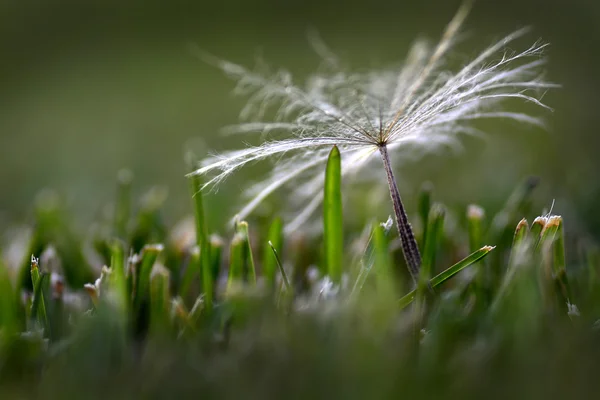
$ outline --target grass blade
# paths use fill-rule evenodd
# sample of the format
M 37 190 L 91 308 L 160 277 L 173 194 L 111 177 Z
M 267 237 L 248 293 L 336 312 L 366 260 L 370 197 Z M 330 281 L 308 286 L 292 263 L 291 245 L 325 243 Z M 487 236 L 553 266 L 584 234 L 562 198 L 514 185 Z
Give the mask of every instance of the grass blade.
M 125 257 L 124 244 L 118 239 L 113 241 L 110 248 L 111 250 L 111 271 L 110 278 L 112 287 L 115 289 L 123 306 L 128 307 L 128 302 L 127 281 L 125 267 Z
M 285 286 L 287 291 L 291 291 L 292 286 L 287 275 L 279 258 L 278 253 L 275 247 L 270 240 L 268 243 L 272 251 L 274 257 L 273 257 L 280 272 L 282 276 L 283 282 Z
M 496 247 L 493 246 L 484 246 L 475 252 L 474 252 L 464 259 L 455 264 L 434 277 L 429 282 L 432 288 L 434 288 L 445 282 L 464 269 L 472 265 L 484 257 Z M 415 298 L 416 290 L 412 290 L 398 301 L 400 308 L 403 308 L 410 304 Z
M 485 217 L 485 213 L 484 209 L 476 205 L 472 204 L 467 207 L 467 225 L 469 241 L 469 247 L 471 252 L 475 251 L 483 246 L 483 228 L 482 224 Z
M 31 277 L 34 293 L 31 309 L 31 318 L 39 323 L 39 325 L 45 329 L 49 328 L 44 295 L 44 290 L 49 282 L 49 275 L 46 273 L 40 274 L 38 261 L 33 255 L 31 258 Z
M 264 250 L 264 255 L 263 272 L 269 286 L 273 285 L 275 281 L 275 278 L 278 265 L 276 257 L 271 257 L 267 255 L 272 251 L 276 254 L 282 252 L 283 242 L 283 224 L 281 218 L 275 218 L 271 224 L 267 236 L 267 245 Z
M 335 145 L 330 152 L 325 173 L 323 218 L 324 224 L 324 242 L 325 262 L 327 273 L 334 282 L 339 283 L 342 275 L 343 245 L 343 221 L 342 208 L 341 185 L 341 156 L 338 148 Z
M 419 304 L 419 309 L 423 309 L 426 294 L 429 289 L 429 281 L 434 264 L 439 241 L 442 235 L 445 212 L 444 208 L 440 205 L 436 204 L 431 209 L 429 216 L 428 226 L 426 231 L 427 235 L 425 239 L 423 255 L 416 292 L 417 304 Z
M 150 322 L 151 330 L 156 333 L 167 333 L 169 329 L 170 323 L 169 313 L 170 309 L 170 296 L 169 294 L 170 278 L 169 272 L 166 268 L 162 267 L 156 269 L 152 273 L 150 285 Z
M 244 253 L 244 257 L 245 259 L 243 265 L 244 276 L 245 280 L 254 285 L 256 284 L 256 272 L 254 260 L 250 240 L 248 223 L 245 221 L 241 221 L 237 223 L 237 230 L 243 239 Z
M 142 304 L 148 297 L 149 288 L 152 269 L 158 257 L 163 252 L 163 245 L 159 244 L 147 245 L 143 247 L 141 258 L 141 264 L 139 268 L 139 272 L 137 278 L 136 290 L 134 298 L 134 305 L 136 310 L 139 310 Z
M 181 281 L 179 288 L 179 295 L 182 299 L 186 299 L 188 295 L 190 288 L 192 287 L 194 278 L 199 277 L 202 270 L 201 259 L 201 254 L 199 246 L 193 246 L 189 252 L 189 260 Z
M 425 250 L 424 249 L 425 243 L 425 239 L 427 235 L 428 224 L 429 220 L 429 214 L 431 207 L 432 196 L 433 190 L 433 185 L 429 182 L 424 182 L 421 188 L 418 198 L 418 211 L 422 227 L 421 251 Z
M 244 274 L 245 254 L 246 247 L 242 236 L 238 231 L 234 236 L 230 244 L 230 255 L 228 276 L 227 289 L 228 292 L 239 282 L 243 281 Z
M 197 175 L 190 176 L 190 186 L 192 194 L 195 221 L 196 237 L 196 242 L 200 252 L 200 274 L 205 301 L 205 305 L 208 311 L 212 310 L 214 291 L 214 277 L 211 272 L 211 251 L 208 239 L 208 228 L 205 215 L 203 196 L 201 191 L 202 185 L 201 177 Z

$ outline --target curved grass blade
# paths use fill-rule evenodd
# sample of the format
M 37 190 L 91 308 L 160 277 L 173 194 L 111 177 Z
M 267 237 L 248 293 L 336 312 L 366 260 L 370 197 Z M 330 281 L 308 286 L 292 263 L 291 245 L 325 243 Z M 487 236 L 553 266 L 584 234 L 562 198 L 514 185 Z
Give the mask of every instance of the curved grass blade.
M 278 253 L 275 247 L 271 241 L 268 242 L 268 243 L 273 253 L 275 261 L 278 267 L 283 279 L 283 281 L 287 291 L 291 291 L 291 284 L 287 275 L 279 258 Z
M 457 263 L 440 273 L 430 280 L 431 287 L 434 288 L 438 286 L 451 278 L 459 272 L 480 260 L 496 247 L 493 246 L 483 246 L 483 247 Z M 401 309 L 409 305 L 415 298 L 416 290 L 412 290 L 398 301 Z
M 283 245 L 283 224 L 281 218 L 275 218 L 269 228 L 267 237 L 268 243 L 264 250 L 264 255 L 263 272 L 269 285 L 274 285 L 276 273 L 278 266 L 277 258 L 266 255 L 272 250 L 275 254 L 281 252 Z
M 342 275 L 343 243 L 343 222 L 342 209 L 341 186 L 341 156 L 338 148 L 334 146 L 331 151 L 328 158 L 325 175 L 324 194 L 324 207 L 323 211 L 325 264 L 327 269 L 327 273 L 334 282 L 339 283 Z

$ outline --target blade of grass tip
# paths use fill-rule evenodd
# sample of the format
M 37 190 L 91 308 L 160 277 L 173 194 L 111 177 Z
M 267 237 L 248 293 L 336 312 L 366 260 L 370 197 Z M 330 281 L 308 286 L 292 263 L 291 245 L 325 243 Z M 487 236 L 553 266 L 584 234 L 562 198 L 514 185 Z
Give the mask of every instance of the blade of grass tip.
M 239 221 L 236 225 L 237 230 L 241 235 L 243 239 L 243 244 L 245 247 L 244 253 L 246 259 L 244 263 L 245 268 L 244 269 L 245 280 L 251 284 L 256 286 L 256 272 L 253 255 L 250 239 L 248 222 L 244 221 Z
M 269 241 L 268 244 L 273 253 L 273 257 L 278 268 L 282 276 L 283 282 L 286 288 L 286 291 L 290 292 L 292 288 L 291 284 L 281 262 L 279 258 L 278 253 L 275 247 L 271 241 Z
M 490 308 L 492 315 L 498 311 L 501 304 L 506 301 L 506 293 L 509 292 L 509 288 L 514 285 L 515 279 L 518 279 L 517 273 L 517 269 L 530 264 L 531 252 L 531 247 L 535 240 L 532 236 L 528 234 L 530 230 L 527 220 L 523 218 L 517 225 L 514 233 L 512 245 L 508 262 L 508 266 L 505 273 L 502 278 L 501 282 L 497 283 L 498 289 L 496 292 Z
M 567 277 L 565 252 L 564 233 L 564 223 L 562 217 L 558 217 L 558 225 L 554 240 L 553 247 L 554 264 L 553 262 L 554 278 L 559 291 L 559 293 L 562 297 L 563 304 L 571 303 L 573 299 Z
M 127 235 L 127 226 L 129 222 L 131 207 L 131 192 L 133 177 L 133 173 L 127 169 L 123 169 L 118 172 L 117 179 L 118 184 L 117 187 L 117 194 L 114 215 L 114 234 L 121 239 L 125 239 Z
M 200 248 L 196 245 L 191 248 L 189 254 L 189 259 L 183 277 L 182 277 L 179 289 L 179 295 L 182 299 L 186 299 L 195 277 L 199 276 L 202 270 L 201 261 L 201 253 Z
M 426 297 L 427 293 L 430 289 L 430 285 L 429 280 L 434 267 L 435 258 L 439 242 L 443 232 L 443 225 L 445 214 L 445 209 L 440 204 L 435 204 L 430 210 L 426 239 L 425 237 L 424 249 L 422 257 L 422 262 L 416 290 L 416 305 L 417 315 L 421 315 L 424 311 Z
M 512 243 L 514 226 L 522 216 L 527 214 L 531 207 L 531 196 L 534 190 L 539 185 L 539 178 L 535 177 L 529 177 L 517 186 L 507 201 L 503 209 L 496 214 L 491 222 L 489 239 L 501 249 L 509 249 Z M 489 261 L 490 267 L 490 275 L 493 282 L 499 282 L 505 266 L 505 261 L 503 257 L 504 252 L 500 251 L 494 253 Z
M 372 235 L 373 257 L 373 266 L 375 274 L 377 291 L 381 298 L 393 297 L 397 296 L 396 290 L 402 288 L 402 282 L 398 282 L 400 274 L 393 274 L 393 262 L 389 247 L 389 242 L 386 227 L 380 223 L 373 224 Z M 394 285 L 395 280 L 398 284 Z M 362 279 L 366 280 L 366 276 Z
M 212 310 L 215 294 L 215 286 L 220 274 L 221 261 L 223 246 L 223 240 L 219 237 L 213 234 L 210 239 L 210 258 L 209 262 L 202 265 L 202 283 L 205 307 L 208 311 Z
M 165 267 L 159 266 L 153 269 L 151 278 L 150 287 L 150 325 L 153 332 L 163 334 L 168 333 L 170 326 L 170 319 L 169 315 L 170 307 L 170 297 L 169 293 L 170 279 L 169 271 Z
M 158 257 L 162 252 L 164 248 L 162 244 L 144 245 L 141 256 L 141 264 L 139 268 L 139 273 L 137 277 L 136 291 L 134 297 L 134 305 L 136 310 L 139 310 L 143 302 L 147 300 L 152 269 Z
M 475 251 L 483 246 L 483 229 L 482 225 L 485 217 L 485 213 L 484 209 L 477 205 L 472 204 L 467 207 L 467 223 L 469 242 L 469 247 L 471 252 Z
M 126 292 L 129 304 L 133 304 L 134 299 L 137 288 L 137 278 L 139 274 L 140 264 L 140 257 L 138 254 L 134 254 L 132 249 L 126 262 L 127 268 L 125 276 L 126 288 Z
M 126 306 L 128 297 L 125 267 L 125 256 L 124 245 L 122 241 L 116 239 L 111 244 L 111 273 L 110 277 L 112 285 L 115 289 L 120 297 L 124 306 Z
M 271 257 L 268 255 L 273 249 L 277 252 L 281 252 L 283 245 L 283 224 L 281 218 L 275 218 L 271 224 L 267 236 L 267 246 L 265 246 L 264 253 L 263 272 L 269 286 L 273 286 L 275 282 L 275 278 L 277 269 L 277 261 L 275 257 Z
M 527 220 L 523 218 L 517 225 L 515 231 L 508 264 L 509 266 L 513 265 L 513 260 L 516 255 L 515 252 L 519 250 L 527 238 L 529 230 L 529 226 Z
M 485 212 L 483 208 L 474 204 L 470 204 L 467 208 L 467 225 L 470 253 L 475 251 L 483 246 L 483 221 L 485 217 Z M 487 303 L 487 296 L 489 285 L 488 275 L 489 271 L 486 267 L 478 269 L 474 283 L 474 290 L 476 297 L 478 300 L 478 305 L 483 306 Z
M 422 229 L 421 247 L 421 251 L 425 250 L 424 249 L 425 243 L 425 239 L 427 235 L 428 224 L 429 220 L 429 214 L 431 206 L 432 197 L 433 189 L 433 184 L 430 182 L 424 182 L 421 187 L 418 198 L 418 211 L 420 218 Z
M 443 271 L 430 280 L 430 287 L 435 288 L 448 280 L 464 269 L 474 264 L 486 256 L 491 251 L 496 247 L 493 246 L 483 246 L 483 247 L 447 269 Z M 417 290 L 413 289 L 398 301 L 400 308 L 404 308 L 410 304 L 415 299 L 416 291 Z
M 221 273 L 221 268 L 222 256 L 224 245 L 223 239 L 217 235 L 211 235 L 210 242 L 210 268 L 213 285 L 217 280 Z
M 342 274 L 343 246 L 343 222 L 341 188 L 341 156 L 338 148 L 334 146 L 331 151 L 328 159 L 325 173 L 323 211 L 324 231 L 324 246 L 325 262 L 327 273 L 334 283 L 340 283 Z
M 533 222 L 530 230 L 533 243 L 533 244 L 536 248 L 538 244 L 541 236 L 541 232 L 543 231 L 548 219 L 545 217 L 536 217 Z
M 238 282 L 243 281 L 245 257 L 245 251 L 246 247 L 242 235 L 238 232 L 236 232 L 230 244 L 230 255 L 228 276 L 227 291 L 230 292 Z
M 549 246 L 554 240 L 555 236 L 558 231 L 560 221 L 562 217 L 556 216 L 550 216 L 547 220 L 545 225 L 541 232 L 539 241 L 536 247 L 537 250 L 543 250 L 545 246 Z
M 39 323 L 39 325 L 45 329 L 49 328 L 44 297 L 44 291 L 46 283 L 49 282 L 49 278 L 48 273 L 40 274 L 38 260 L 32 254 L 31 261 L 31 279 L 34 290 L 34 294 L 31 309 L 31 318 Z

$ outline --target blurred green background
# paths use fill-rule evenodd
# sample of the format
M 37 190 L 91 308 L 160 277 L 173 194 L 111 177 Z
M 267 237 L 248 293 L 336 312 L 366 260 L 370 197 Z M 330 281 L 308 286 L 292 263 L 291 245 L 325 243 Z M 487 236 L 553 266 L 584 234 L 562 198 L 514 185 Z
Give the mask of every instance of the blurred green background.
M 84 223 L 98 214 L 103 204 L 112 201 L 117 171 L 128 166 L 135 174 L 138 194 L 155 184 L 169 186 L 168 217 L 174 219 L 190 210 L 183 153 L 190 150 L 201 156 L 210 148 L 222 149 L 241 146 L 240 137 L 219 138 L 218 128 L 235 122 L 244 100 L 230 95 L 234 85 L 219 72 L 198 60 L 189 50 L 189 43 L 234 62 L 251 65 L 259 54 L 273 65 L 289 68 L 300 79 L 320 64 L 306 39 L 307 28 L 316 28 L 330 47 L 352 66 L 364 68 L 402 61 L 412 40 L 422 35 L 435 42 L 461 1 L 437 0 L 407 1 L 262 0 L 186 1 L 23 1 L 3 2 L 0 11 L 0 227 L 28 218 L 38 190 L 48 187 L 58 190 Z M 431 180 L 436 184 L 437 198 L 454 207 L 476 202 L 493 209 L 499 207 L 518 181 L 532 173 L 542 178 L 537 200 L 540 208 L 556 200 L 555 212 L 567 216 L 567 229 L 600 234 L 599 194 L 600 113 L 596 110 L 600 91 L 600 2 L 591 0 L 507 0 L 477 2 L 464 28 L 463 40 L 457 48 L 457 59 L 470 57 L 503 35 L 525 25 L 534 28 L 521 44 L 527 46 L 539 38 L 551 43 L 547 78 L 564 86 L 544 98 L 556 111 L 545 115 L 549 127 L 547 131 L 502 122 L 485 128 L 491 133 L 487 141 L 468 139 L 464 155 L 432 156 L 399 168 L 403 193 L 409 207 L 422 180 Z M 213 223 L 230 215 L 249 175 L 231 179 L 210 200 Z

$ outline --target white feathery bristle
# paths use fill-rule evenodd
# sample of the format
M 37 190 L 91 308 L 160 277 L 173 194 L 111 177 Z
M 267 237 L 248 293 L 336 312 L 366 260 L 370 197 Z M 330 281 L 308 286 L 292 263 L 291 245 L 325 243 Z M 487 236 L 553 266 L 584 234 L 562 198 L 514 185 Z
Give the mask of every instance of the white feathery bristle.
M 544 126 L 539 117 L 503 108 L 507 100 L 523 100 L 543 110 L 551 110 L 542 100 L 545 91 L 559 86 L 544 80 L 542 68 L 546 61 L 542 54 L 547 44 L 538 41 L 522 51 L 507 50 L 508 46 L 526 33 L 527 29 L 515 31 L 487 48 L 456 72 L 447 71 L 445 61 L 470 7 L 468 1 L 449 23 L 437 45 L 430 49 L 423 41 L 415 42 L 402 67 L 354 73 L 341 68 L 337 58 L 316 35 L 312 35 L 313 47 L 324 58 L 325 70 L 311 75 L 303 87 L 295 84 L 289 72 L 282 70 L 272 73 L 265 67 L 253 70 L 203 53 L 201 58 L 218 67 L 237 82 L 235 92 L 250 97 L 241 114 L 242 119 L 252 119 L 247 122 L 225 128 L 225 134 L 261 134 L 262 144 L 214 155 L 203 160 L 193 175 L 208 175 L 204 188 L 215 187 L 237 169 L 268 158 L 276 161 L 271 174 L 248 189 L 249 201 L 238 214 L 243 218 L 253 211 L 256 206 L 275 191 L 294 182 L 290 203 L 301 204 L 305 207 L 286 229 L 297 229 L 322 202 L 323 169 L 330 148 L 336 144 L 342 155 L 342 176 L 365 171 L 370 180 L 383 178 L 383 173 L 370 173 L 371 166 L 380 165 L 371 161 L 379 147 L 386 146 L 391 154 L 408 149 L 413 158 L 440 148 L 461 149 L 459 134 L 482 135 L 480 131 L 470 126 L 473 120 L 492 118 L 539 126 Z M 260 121 L 269 110 L 277 111 L 274 121 Z

